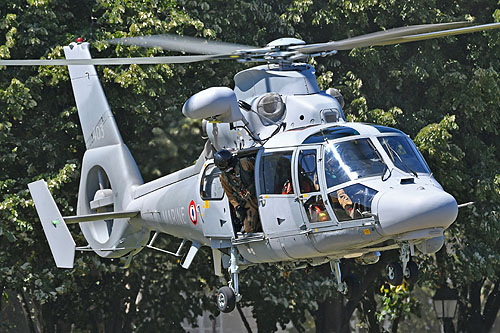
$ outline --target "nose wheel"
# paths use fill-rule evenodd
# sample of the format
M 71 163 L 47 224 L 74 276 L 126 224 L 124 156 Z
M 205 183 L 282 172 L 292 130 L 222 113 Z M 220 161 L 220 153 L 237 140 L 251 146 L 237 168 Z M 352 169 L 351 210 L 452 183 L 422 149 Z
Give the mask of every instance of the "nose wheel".
M 392 285 L 401 285 L 403 282 L 403 270 L 401 265 L 397 262 L 393 262 L 387 266 L 386 271 L 387 277 L 387 281 Z
M 413 284 L 417 282 L 418 278 L 418 267 L 416 263 L 410 260 L 413 253 L 413 246 L 408 243 L 402 243 L 400 250 L 400 258 L 402 265 L 398 262 L 394 262 L 388 265 L 386 269 L 387 279 L 388 282 L 393 285 L 400 285 L 405 281 L 409 284 Z
M 413 284 L 417 282 L 418 280 L 418 267 L 416 263 L 412 261 L 411 261 L 409 262 L 408 263 L 406 269 L 403 273 L 404 277 L 404 280 L 409 284 Z

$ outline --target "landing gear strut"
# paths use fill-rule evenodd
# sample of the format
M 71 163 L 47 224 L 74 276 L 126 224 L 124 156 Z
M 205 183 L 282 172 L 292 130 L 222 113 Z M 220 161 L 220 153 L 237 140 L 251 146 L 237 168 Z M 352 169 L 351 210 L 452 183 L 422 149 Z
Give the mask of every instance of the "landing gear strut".
M 330 266 L 332 271 L 335 275 L 337 284 L 337 291 L 349 297 L 351 297 L 358 292 L 359 286 L 359 280 L 353 275 L 348 275 L 343 280 L 340 267 L 340 259 L 336 259 L 331 261 L 330 262 Z
M 341 271 L 340 266 L 340 259 L 336 259 L 331 261 L 330 262 L 330 266 L 333 273 L 335 274 L 337 282 L 337 291 L 345 295 L 347 294 L 348 288 L 346 282 L 342 281 Z
M 386 270 L 388 282 L 393 285 L 401 285 L 404 279 L 407 283 L 411 284 L 415 283 L 418 279 L 418 267 L 415 262 L 411 261 L 411 257 L 414 253 L 414 249 L 413 244 L 406 242 L 401 244 L 400 251 L 400 256 L 401 264 L 397 262 L 394 262 L 388 265 Z
M 229 286 L 225 286 L 220 288 L 217 294 L 217 299 L 216 303 L 218 308 L 221 312 L 228 313 L 234 310 L 237 301 L 241 300 L 241 295 L 239 294 L 238 277 L 239 272 L 238 259 L 238 255 L 236 247 L 232 247 L 230 254 L 230 264 L 229 271 L 231 278 Z

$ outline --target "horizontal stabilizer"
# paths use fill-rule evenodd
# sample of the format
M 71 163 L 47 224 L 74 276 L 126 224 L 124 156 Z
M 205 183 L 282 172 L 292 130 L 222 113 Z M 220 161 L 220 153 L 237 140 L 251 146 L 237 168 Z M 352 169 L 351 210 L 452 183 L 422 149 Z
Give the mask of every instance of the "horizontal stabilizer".
M 40 180 L 35 182 L 28 184 L 29 189 L 32 197 L 46 237 L 49 243 L 50 248 L 55 261 L 58 268 L 73 268 L 75 249 L 75 243 L 53 198 L 52 197 L 44 180 Z
M 112 212 L 100 213 L 84 215 L 64 217 L 64 221 L 68 224 L 72 224 L 86 222 L 90 222 L 103 220 L 123 218 L 129 218 L 137 216 L 141 211 L 124 211 L 122 212 Z

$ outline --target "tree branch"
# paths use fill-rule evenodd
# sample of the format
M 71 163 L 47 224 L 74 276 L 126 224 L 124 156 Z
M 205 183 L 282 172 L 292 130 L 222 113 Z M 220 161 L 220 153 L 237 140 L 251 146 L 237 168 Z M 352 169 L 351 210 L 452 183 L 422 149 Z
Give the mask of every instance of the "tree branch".
M 250 326 L 238 302 L 236 305 L 236 307 L 238 312 L 248 333 L 252 333 L 251 327 Z
M 0 286 L 0 312 L 2 311 L 3 305 L 3 296 L 4 286 L 2 286 L 4 285 Z
M 467 324 L 468 328 L 467 330 L 471 332 L 482 332 L 481 304 L 480 295 L 481 288 L 483 283 L 483 280 L 480 281 L 472 282 L 469 289 L 469 302 L 471 306 L 469 313 L 469 319 Z
M 32 318 L 30 309 L 27 297 L 26 296 L 24 291 L 22 291 L 19 295 L 21 299 L 21 306 L 27 323 L 29 327 L 30 332 L 37 332 L 39 331 L 35 329 L 35 325 Z
M 363 308 L 363 312 L 366 316 L 368 320 L 368 329 L 370 333 L 379 333 L 380 331 L 380 327 L 377 320 L 376 315 L 375 317 L 376 312 L 376 308 L 377 304 L 374 298 L 374 294 L 372 293 L 367 293 L 365 298 L 362 301 Z
M 371 286 L 378 276 L 383 269 L 391 259 L 389 256 L 385 256 L 380 259 L 378 263 L 368 266 L 367 271 L 363 278 L 359 287 L 359 293 L 353 296 L 346 305 L 344 315 L 345 320 L 349 320 L 357 306 L 361 300 L 367 289 Z
M 483 332 L 489 332 L 491 329 L 497 317 L 498 312 L 500 309 L 500 277 L 498 278 L 492 290 L 488 296 L 485 304 L 482 319 L 483 317 Z

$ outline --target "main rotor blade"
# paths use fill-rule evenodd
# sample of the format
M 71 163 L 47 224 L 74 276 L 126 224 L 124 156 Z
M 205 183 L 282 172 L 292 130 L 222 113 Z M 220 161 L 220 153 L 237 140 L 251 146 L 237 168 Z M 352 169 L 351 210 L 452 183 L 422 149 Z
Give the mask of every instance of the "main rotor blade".
M 371 46 L 376 45 L 382 45 L 381 43 L 394 40 L 395 38 L 409 36 L 419 34 L 458 28 L 469 25 L 467 22 L 452 22 L 448 23 L 429 24 L 421 25 L 416 25 L 391 29 L 345 39 L 343 40 L 324 43 L 294 46 L 289 48 L 304 53 L 313 53 L 336 50 L 349 50 L 354 48 Z
M 390 45 L 423 40 L 443 37 L 448 36 L 464 34 L 473 33 L 473 32 L 482 31 L 500 28 L 500 22 L 498 23 L 493 23 L 462 28 L 442 31 L 420 34 L 402 37 L 387 41 L 376 45 Z
M 134 45 L 144 47 L 159 47 L 165 50 L 176 51 L 199 54 L 228 54 L 243 50 L 252 50 L 259 49 L 258 47 L 214 41 L 212 41 L 200 38 L 174 35 L 155 35 L 151 36 L 132 37 L 112 39 L 108 40 L 109 43 L 114 44 Z
M 47 60 L 41 59 L 19 60 L 0 60 L 0 66 L 36 66 L 53 65 L 57 66 L 78 65 L 119 65 L 142 64 L 168 64 L 189 63 L 219 59 L 237 59 L 238 56 L 223 54 L 217 55 L 203 55 L 181 56 L 149 57 L 114 58 L 77 59 L 61 59 Z

